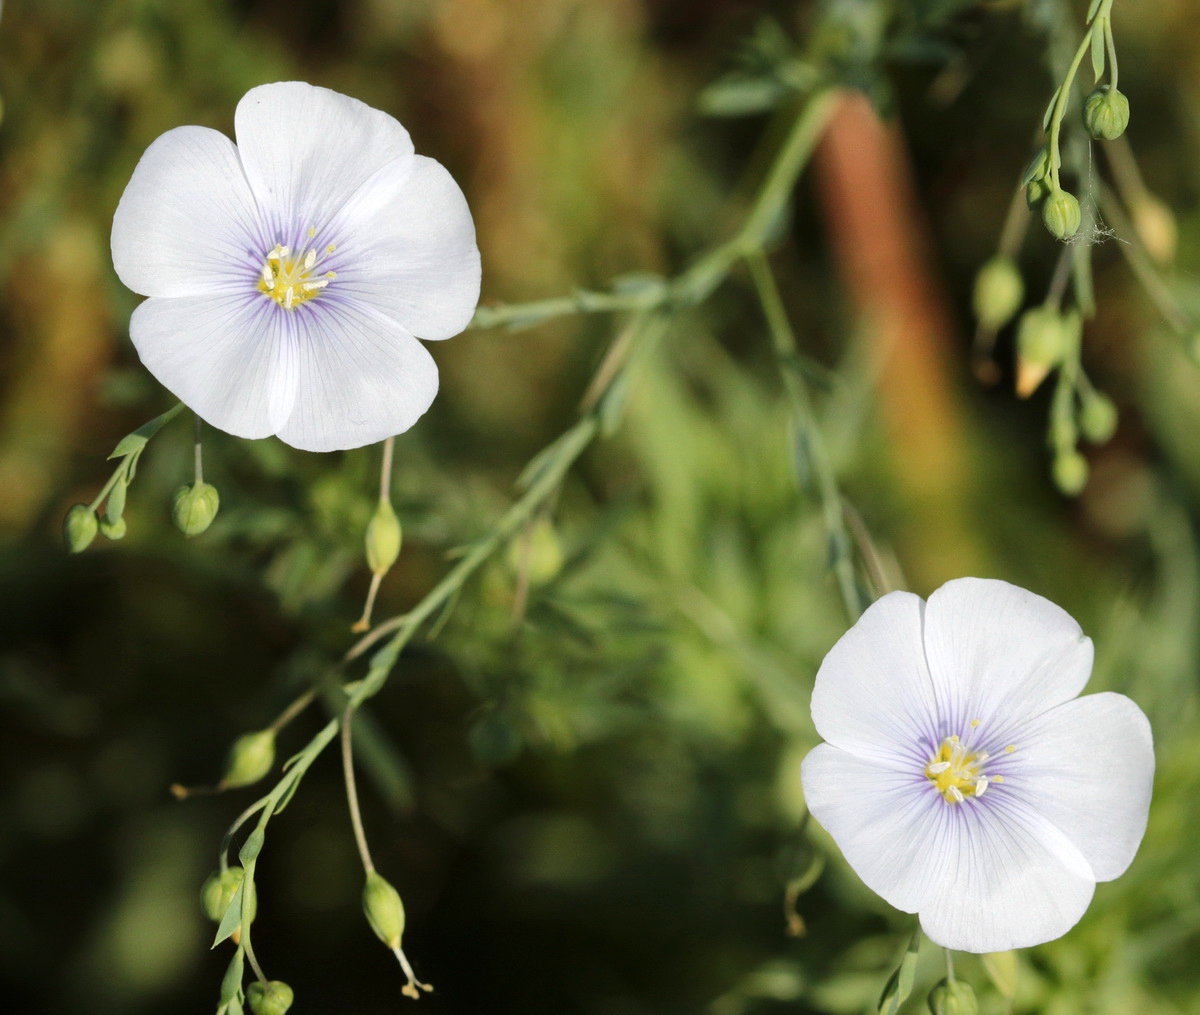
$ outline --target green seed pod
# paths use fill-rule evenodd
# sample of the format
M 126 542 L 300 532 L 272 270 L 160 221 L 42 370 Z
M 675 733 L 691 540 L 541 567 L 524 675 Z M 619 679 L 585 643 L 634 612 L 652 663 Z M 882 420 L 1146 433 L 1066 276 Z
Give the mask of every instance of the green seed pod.
M 215 487 L 208 483 L 180 486 L 173 495 L 172 514 L 175 525 L 185 536 L 192 537 L 203 533 L 211 524 L 219 510 L 219 494 Z
M 268 729 L 246 734 L 238 738 L 231 747 L 224 776 L 221 781 L 222 788 L 235 788 L 249 785 L 258 781 L 268 773 L 273 765 L 275 753 L 275 734 L 273 730 Z
M 1054 460 L 1052 472 L 1055 484 L 1062 493 L 1068 496 L 1075 496 L 1079 494 L 1087 483 L 1089 468 L 1086 459 L 1076 451 L 1068 450 L 1058 454 Z
M 1083 113 L 1085 126 L 1095 140 L 1113 140 L 1121 136 L 1127 128 L 1130 116 L 1128 98 L 1122 93 L 1106 83 L 1092 91 L 1085 101 Z
M 64 518 L 64 537 L 68 550 L 72 553 L 81 553 L 93 542 L 98 530 L 98 520 L 94 511 L 86 505 L 77 504 L 70 509 Z
M 996 255 L 981 268 L 976 277 L 973 295 L 973 305 L 976 316 L 982 326 L 992 331 L 996 331 L 1008 323 L 1020 307 L 1024 295 L 1023 282 L 1019 271 L 1012 258 L 1002 255 Z
M 265 983 L 256 980 L 246 988 L 246 998 L 253 1015 L 284 1015 L 290 1008 L 295 998 L 291 987 L 281 981 L 272 981 Z
M 112 520 L 106 514 L 105 517 L 99 519 L 99 531 L 108 539 L 114 541 L 122 539 L 127 534 L 127 525 L 126 520 L 122 517 Z
M 1058 239 L 1065 240 L 1075 235 L 1081 225 L 1081 212 L 1077 199 L 1071 194 L 1060 188 L 1050 192 L 1043 201 L 1042 208 L 1043 222 L 1050 233 Z
M 380 940 L 390 949 L 399 949 L 405 925 L 405 913 L 402 901 L 398 893 L 390 883 L 375 871 L 371 871 L 367 876 L 363 894 L 363 908 L 370 926 Z
M 1117 410 L 1111 399 L 1099 392 L 1090 392 L 1083 398 L 1079 419 L 1080 427 L 1085 438 L 1093 444 L 1102 444 L 1108 441 L 1116 431 L 1118 420 Z
M 967 983 L 958 980 L 951 982 L 943 978 L 931 991 L 928 1000 L 931 1015 L 978 1015 L 978 1004 L 973 990 Z
M 236 865 L 221 872 L 214 872 L 205 882 L 201 890 L 201 901 L 203 910 L 208 918 L 219 923 L 224 915 L 238 888 L 242 884 L 244 877 L 244 870 Z
M 540 587 L 551 581 L 561 570 L 563 559 L 561 547 L 554 527 L 549 520 L 543 517 L 538 519 L 530 529 L 510 542 L 506 554 L 506 561 L 511 570 L 519 574 L 525 568 L 529 584 L 534 587 Z
M 372 573 L 378 575 L 385 574 L 397 560 L 402 545 L 402 527 L 390 502 L 381 499 L 367 527 L 365 540 L 367 564 Z

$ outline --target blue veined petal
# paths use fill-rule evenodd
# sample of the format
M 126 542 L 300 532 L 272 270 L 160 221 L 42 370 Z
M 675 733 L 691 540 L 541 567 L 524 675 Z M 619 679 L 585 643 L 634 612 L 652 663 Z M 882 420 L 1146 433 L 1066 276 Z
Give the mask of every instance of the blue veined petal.
M 233 144 L 219 132 L 196 125 L 172 129 L 154 141 L 140 159 L 115 211 L 111 240 L 114 266 L 123 283 L 141 295 L 165 297 L 236 291 L 253 284 L 267 249 L 265 230 Z
M 924 646 L 940 710 L 957 732 L 976 718 L 997 737 L 1013 723 L 1020 723 L 1078 695 L 1089 678 L 1093 660 L 1093 644 L 1064 610 L 1038 595 L 999 580 L 964 578 L 946 583 L 931 596 L 925 610 Z
M 291 414 L 297 391 L 296 378 L 287 360 L 288 335 L 293 326 L 290 314 L 265 295 L 252 290 L 249 294 L 219 294 L 149 299 L 136 308 L 130 322 L 130 335 L 141 359 L 158 380 L 205 421 L 238 437 L 259 438 L 276 433 Z

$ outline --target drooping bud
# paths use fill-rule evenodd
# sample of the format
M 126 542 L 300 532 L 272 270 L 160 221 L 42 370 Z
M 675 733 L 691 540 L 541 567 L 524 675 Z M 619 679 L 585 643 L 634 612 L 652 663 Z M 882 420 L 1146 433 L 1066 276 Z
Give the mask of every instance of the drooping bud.
M 221 788 L 237 788 L 257 782 L 269 772 L 274 762 L 275 750 L 275 732 L 271 728 L 243 735 L 236 740 L 230 750 L 226 770 L 220 784 Z
M 98 520 L 94 511 L 88 506 L 81 504 L 76 504 L 68 511 L 64 520 L 64 537 L 68 550 L 72 553 L 81 553 L 93 542 L 98 530 Z
M 1042 206 L 1042 219 L 1049 232 L 1058 239 L 1065 240 L 1075 235 L 1081 225 L 1081 211 L 1077 199 L 1065 190 L 1060 188 L 1051 190 L 1044 200 Z
M 284 1015 L 290 1008 L 294 999 L 292 988 L 282 981 L 270 981 L 266 983 L 255 981 L 246 988 L 246 998 L 253 1015 Z
M 1092 137 L 1098 140 L 1113 140 L 1121 136 L 1127 128 L 1130 116 L 1128 99 L 1123 93 L 1107 84 L 1098 87 L 1090 93 L 1085 101 L 1083 113 L 1084 123 Z
M 1048 183 L 1044 178 L 1039 180 L 1031 181 L 1026 188 L 1026 198 L 1027 206 L 1031 211 L 1039 208 L 1050 194 L 1050 187 Z
M 1062 493 L 1068 496 L 1076 496 L 1082 491 L 1087 482 L 1089 470 L 1087 460 L 1076 450 L 1065 450 L 1056 455 L 1053 463 L 1052 472 L 1055 484 Z
M 1030 396 L 1050 372 L 1061 363 L 1067 350 L 1068 336 L 1063 316 L 1054 307 L 1041 306 L 1025 311 L 1018 324 L 1017 343 L 1018 360 L 1017 365 L 1016 391 L 1019 397 L 1025 398 Z
M 1094 444 L 1102 444 L 1108 441 L 1116 431 L 1118 419 L 1117 409 L 1111 399 L 1099 392 L 1089 391 L 1084 395 L 1079 416 L 1079 423 L 1083 434 L 1088 441 Z
M 114 541 L 122 539 L 127 534 L 127 522 L 123 517 L 119 517 L 114 520 L 107 515 L 99 519 L 99 531 L 108 539 Z
M 1020 307 L 1024 293 L 1023 282 L 1019 271 L 1012 258 L 1004 255 L 996 255 L 981 268 L 976 277 L 973 295 L 973 305 L 976 316 L 982 326 L 991 331 L 996 331 L 1008 323 Z
M 932 1015 L 978 1015 L 978 1005 L 974 992 L 970 985 L 960 980 L 950 981 L 944 979 L 938 982 L 930 993 L 928 1000 Z
M 363 904 L 364 912 L 372 929 L 380 940 L 390 949 L 394 951 L 399 950 L 405 925 L 405 911 L 401 898 L 393 886 L 376 871 L 368 872 L 363 893 Z
M 194 537 L 206 531 L 216 516 L 219 508 L 219 495 L 217 489 L 210 484 L 201 482 L 196 484 L 180 486 L 173 495 L 172 514 L 175 525 L 185 536 Z
M 373 574 L 382 575 L 388 571 L 398 558 L 402 542 L 402 527 L 390 502 L 381 499 L 367 527 L 365 541 L 367 564 Z

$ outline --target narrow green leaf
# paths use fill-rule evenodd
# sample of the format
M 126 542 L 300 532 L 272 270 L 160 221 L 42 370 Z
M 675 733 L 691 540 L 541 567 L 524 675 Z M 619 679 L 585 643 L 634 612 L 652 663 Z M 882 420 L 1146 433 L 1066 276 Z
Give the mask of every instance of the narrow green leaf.
M 244 951 L 240 946 L 229 964 L 223 978 L 221 986 L 220 1001 L 224 1005 L 235 999 L 241 988 L 244 977 Z
M 246 839 L 239 852 L 239 859 L 243 866 L 250 864 L 258 857 L 264 843 L 265 833 L 261 827 L 256 827 Z
M 1044 115 L 1042 123 L 1043 131 L 1048 132 L 1050 128 L 1050 124 L 1059 95 L 1060 88 L 1056 88 L 1052 95 Z
M 1106 63 L 1103 26 L 1107 19 L 1100 19 L 1092 29 L 1090 39 L 1090 49 L 1091 63 L 1095 80 L 1098 83 L 1104 74 Z
M 231 936 L 241 923 L 241 916 L 244 881 L 236 890 L 221 920 L 211 947 L 215 947 Z
M 1085 23 L 1090 23 L 1097 13 L 1103 1 L 1104 0 L 1092 0 L 1086 16 Z
M 183 409 L 183 403 L 177 403 L 174 407 L 144 424 L 123 438 L 108 457 L 112 459 L 122 457 L 140 449 L 168 422 L 176 416 Z
M 911 994 L 915 975 L 920 939 L 920 931 L 918 928 L 912 935 L 900 964 L 889 978 L 881 995 L 878 1007 L 878 1015 L 897 1015 L 900 1008 Z

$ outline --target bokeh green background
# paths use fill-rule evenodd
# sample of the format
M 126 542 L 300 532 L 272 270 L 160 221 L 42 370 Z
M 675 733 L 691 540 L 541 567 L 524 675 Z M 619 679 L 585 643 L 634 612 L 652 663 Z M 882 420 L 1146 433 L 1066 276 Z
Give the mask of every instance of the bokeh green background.
M 1048 393 L 1020 402 L 1011 394 L 1010 335 L 999 343 L 1003 383 L 986 389 L 970 373 L 970 282 L 990 252 L 1052 84 L 1032 16 L 1083 18 L 1083 3 L 798 3 L 757 0 L 24 0 L 9 0 L 0 25 L 0 956 L 6 1009 L 47 1015 L 213 1011 L 223 964 L 196 901 L 223 831 L 249 795 L 170 800 L 169 784 L 212 782 L 235 735 L 261 726 L 344 651 L 367 584 L 359 543 L 371 506 L 376 451 L 316 456 L 210 433 L 205 473 L 221 489 L 222 513 L 210 533 L 188 542 L 169 526 L 169 493 L 190 475 L 190 429 L 181 419 L 152 442 L 130 495 L 128 537 L 68 558 L 58 532 L 66 507 L 93 499 L 119 436 L 172 404 L 134 356 L 125 328 L 136 299 L 114 277 L 106 245 L 113 209 L 140 153 L 161 131 L 189 122 L 231 131 L 235 102 L 252 85 L 293 77 L 332 87 L 394 114 L 462 183 L 477 219 L 486 303 L 551 296 L 635 270 L 668 274 L 733 229 L 778 137 L 771 117 L 702 118 L 695 102 L 765 15 L 799 41 L 827 16 L 851 24 L 893 13 L 918 25 L 872 67 L 871 86 L 896 115 L 910 160 L 923 262 L 942 319 L 921 387 L 903 383 L 906 347 L 886 356 L 830 238 L 839 228 L 829 177 L 806 176 L 773 260 L 805 355 L 827 442 L 886 579 L 923 594 L 962 573 L 1005 577 L 1068 608 L 1098 644 L 1094 687 L 1131 693 L 1153 720 L 1160 764 L 1149 831 L 1136 862 L 1065 939 L 1023 955 L 1018 1012 L 1200 1012 L 1198 637 L 1200 633 L 1200 373 L 1109 241 L 1095 249 L 1099 314 L 1086 330 L 1084 364 L 1122 412 L 1116 439 L 1090 453 L 1092 481 L 1078 500 L 1055 492 L 1044 447 Z M 738 272 L 707 305 L 684 316 L 639 370 L 622 430 L 590 451 L 555 503 L 545 580 L 534 583 L 524 624 L 514 626 L 515 561 L 503 556 L 468 586 L 437 640 L 415 643 L 361 727 L 363 802 L 376 861 L 408 901 L 407 952 L 437 989 L 421 1011 L 573 1013 L 861 1012 L 874 1000 L 911 924 L 864 889 L 820 830 L 804 828 L 798 762 L 816 739 L 806 712 L 813 673 L 846 621 L 826 564 L 826 534 L 797 462 L 761 312 Z M 407 546 L 381 597 L 381 617 L 412 605 L 446 569 L 445 552 L 481 534 L 507 503 L 522 463 L 566 426 L 617 322 L 598 315 L 516 332 L 473 331 L 435 348 L 443 386 L 433 410 L 397 444 L 396 495 Z M 333 755 L 312 770 L 260 859 L 256 948 L 269 973 L 296 988 L 296 1012 L 394 1012 L 402 977 L 359 913 L 360 874 Z M 1116 1 L 1115 21 L 1133 148 L 1148 184 L 1175 212 L 1180 245 L 1167 281 L 1184 305 L 1200 310 L 1200 43 L 1193 0 Z M 826 872 L 797 903 L 808 933 L 785 934 L 784 886 L 824 852 Z M 1034 229 L 1021 252 L 1032 301 L 1045 289 L 1057 251 Z M 966 960 L 987 1012 L 1002 1010 L 977 961 Z M 314 713 L 283 734 L 285 754 L 318 728 Z M 940 959 L 928 948 L 920 982 L 928 988 Z

